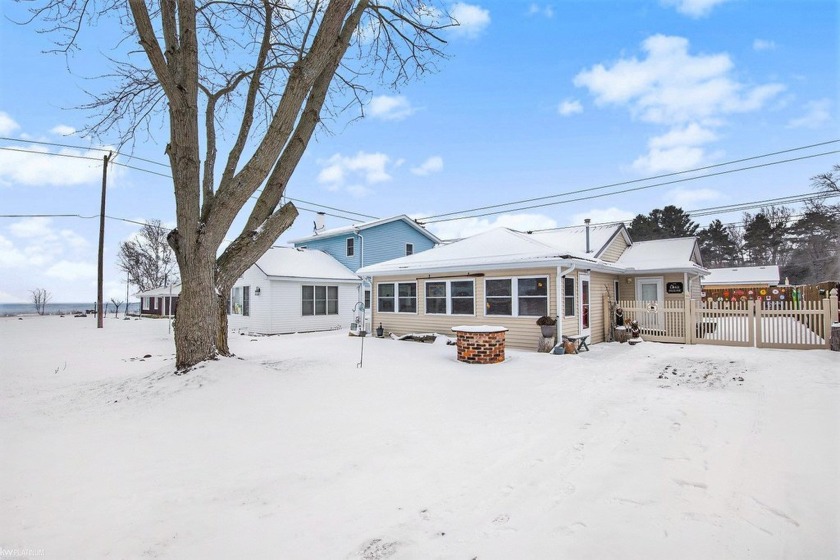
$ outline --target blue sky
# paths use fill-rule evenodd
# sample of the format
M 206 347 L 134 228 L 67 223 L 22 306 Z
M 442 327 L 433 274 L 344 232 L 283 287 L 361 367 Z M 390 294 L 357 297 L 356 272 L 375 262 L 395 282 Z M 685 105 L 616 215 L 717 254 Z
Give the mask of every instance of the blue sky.
M 447 58 L 437 71 L 394 91 L 384 87 L 374 92 L 362 120 L 353 112 L 340 115 L 311 144 L 287 190 L 287 196 L 377 217 L 405 214 L 418 218 L 645 178 L 838 139 L 838 4 L 833 0 L 767 1 L 735 0 L 551 1 L 547 2 L 482 1 L 448 4 L 462 26 L 447 33 Z M 99 211 L 101 166 L 99 162 L 14 151 L 8 148 L 102 158 L 102 152 L 33 144 L 48 141 L 82 147 L 101 147 L 78 134 L 91 115 L 75 108 L 89 100 L 85 92 L 101 87 L 92 77 L 102 72 L 115 35 L 106 25 L 82 33 L 84 51 L 69 57 L 41 52 L 50 48 L 49 37 L 8 21 L 22 19 L 21 7 L 4 1 L 0 35 L 0 138 L 0 169 L 0 214 L 77 214 L 94 217 Z M 810 176 L 829 170 L 840 158 L 835 154 L 747 171 L 560 204 L 462 220 L 432 223 L 427 227 L 443 238 L 461 237 L 500 225 L 526 230 L 627 218 L 671 203 L 692 210 L 810 192 Z M 47 288 L 55 301 L 94 301 L 96 293 L 97 218 L 0 218 L 0 302 L 28 301 L 32 288 Z M 110 168 L 107 215 L 134 220 L 157 219 L 174 222 L 172 184 L 164 177 L 119 166 Z M 106 295 L 125 297 L 125 279 L 114 265 L 119 245 L 139 228 L 133 223 L 106 221 Z M 138 137 L 133 155 L 165 164 L 166 130 Z M 279 243 L 311 233 L 313 214 L 305 210 Z M 749 165 L 837 150 L 838 143 L 740 164 Z M 166 174 L 167 168 L 121 156 L 116 161 Z M 739 221 L 739 212 L 696 218 L 703 225 L 717 216 L 725 222 Z M 604 194 L 652 183 L 641 182 L 589 193 Z M 352 223 L 327 215 L 327 227 Z

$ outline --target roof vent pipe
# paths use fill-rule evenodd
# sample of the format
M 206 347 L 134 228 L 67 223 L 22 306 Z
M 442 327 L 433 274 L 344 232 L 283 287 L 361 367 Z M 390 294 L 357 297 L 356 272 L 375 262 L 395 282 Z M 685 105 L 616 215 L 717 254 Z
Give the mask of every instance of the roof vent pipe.
M 586 247 L 586 254 L 590 253 L 590 222 L 592 221 L 588 218 L 584 220 L 586 227 L 586 235 L 585 239 Z
M 317 212 L 315 221 L 314 222 L 314 233 L 319 233 L 324 230 L 325 225 L 324 224 L 325 216 L 325 212 Z

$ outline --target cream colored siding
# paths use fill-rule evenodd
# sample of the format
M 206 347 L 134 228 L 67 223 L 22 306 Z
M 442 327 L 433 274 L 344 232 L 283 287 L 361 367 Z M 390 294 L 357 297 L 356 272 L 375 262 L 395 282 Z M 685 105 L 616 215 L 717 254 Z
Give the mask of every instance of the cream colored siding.
M 609 244 L 605 251 L 600 255 L 601 260 L 608 262 L 616 262 L 627 248 L 627 244 L 623 235 L 619 233 Z
M 567 335 L 575 335 L 580 332 L 579 325 L 579 310 L 580 306 L 579 291 L 579 281 L 577 271 L 574 271 L 565 278 L 574 278 L 574 315 L 566 317 L 562 315 L 565 313 L 565 282 L 563 285 L 563 297 L 559 306 L 562 323 L 563 323 L 562 334 Z
M 590 320 L 591 334 L 590 339 L 592 343 L 596 343 L 605 341 L 605 328 L 603 305 L 605 293 L 608 287 L 611 294 L 614 290 L 613 285 L 618 276 L 595 272 L 590 273 Z
M 550 316 L 556 316 L 557 311 L 555 297 L 556 268 L 536 268 L 511 271 L 487 273 L 483 275 L 461 276 L 456 275 L 450 276 L 435 275 L 429 278 L 418 278 L 414 276 L 383 276 L 373 278 L 372 305 L 372 329 L 378 327 L 381 323 L 384 330 L 399 335 L 411 333 L 420 333 L 435 332 L 454 337 L 451 328 L 460 325 L 500 325 L 509 329 L 506 335 L 506 342 L 509 347 L 536 350 L 541 328 L 535 324 L 537 317 L 518 317 L 491 315 L 485 315 L 485 279 L 548 277 L 547 291 Z M 475 280 L 474 301 L 475 313 L 471 315 L 453 315 L 425 314 L 425 281 L 468 280 Z M 417 313 L 378 312 L 377 296 L 379 283 L 417 282 Z
M 684 273 L 672 273 L 664 275 L 663 286 L 663 290 L 665 291 L 664 298 L 667 300 L 673 300 L 686 298 L 689 287 L 686 282 L 685 275 Z M 667 284 L 670 282 L 678 282 L 683 283 L 683 293 L 679 294 L 667 294 Z

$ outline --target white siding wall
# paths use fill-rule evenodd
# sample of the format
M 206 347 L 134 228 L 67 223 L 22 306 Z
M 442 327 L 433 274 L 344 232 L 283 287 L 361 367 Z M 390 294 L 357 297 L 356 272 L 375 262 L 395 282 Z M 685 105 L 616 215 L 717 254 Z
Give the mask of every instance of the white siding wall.
M 309 281 L 269 279 L 258 267 L 253 266 L 235 283 L 234 287 L 250 286 L 250 316 L 232 314 L 228 315 L 229 327 L 231 331 L 262 334 L 276 334 L 343 329 L 348 330 L 354 317 L 353 307 L 358 300 L 358 283 L 330 281 Z M 311 285 L 338 286 L 338 315 L 303 316 L 301 302 L 301 285 Z M 255 291 L 258 286 L 261 292 L 259 296 L 255 295 Z
M 271 299 L 270 304 L 271 320 L 269 330 L 264 332 L 273 334 L 284 333 L 320 331 L 338 329 L 348 330 L 354 318 L 353 307 L 358 301 L 358 284 L 342 283 L 323 281 L 306 281 L 272 280 Z M 311 285 L 338 286 L 338 315 L 328 315 L 302 316 L 301 291 L 303 285 Z

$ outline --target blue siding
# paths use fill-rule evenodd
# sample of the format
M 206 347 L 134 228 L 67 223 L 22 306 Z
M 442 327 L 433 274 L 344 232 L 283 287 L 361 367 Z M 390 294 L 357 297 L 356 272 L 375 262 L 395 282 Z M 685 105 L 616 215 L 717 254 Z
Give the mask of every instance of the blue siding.
M 295 245 L 326 252 L 331 255 L 348 268 L 354 272 L 362 267 L 405 256 L 406 243 L 414 244 L 414 254 L 430 249 L 434 246 L 434 242 L 411 226 L 400 220 L 361 230 L 361 236 L 353 233 L 341 234 L 320 239 L 311 239 Z M 346 256 L 346 240 L 349 236 L 354 238 L 355 255 L 351 257 Z

